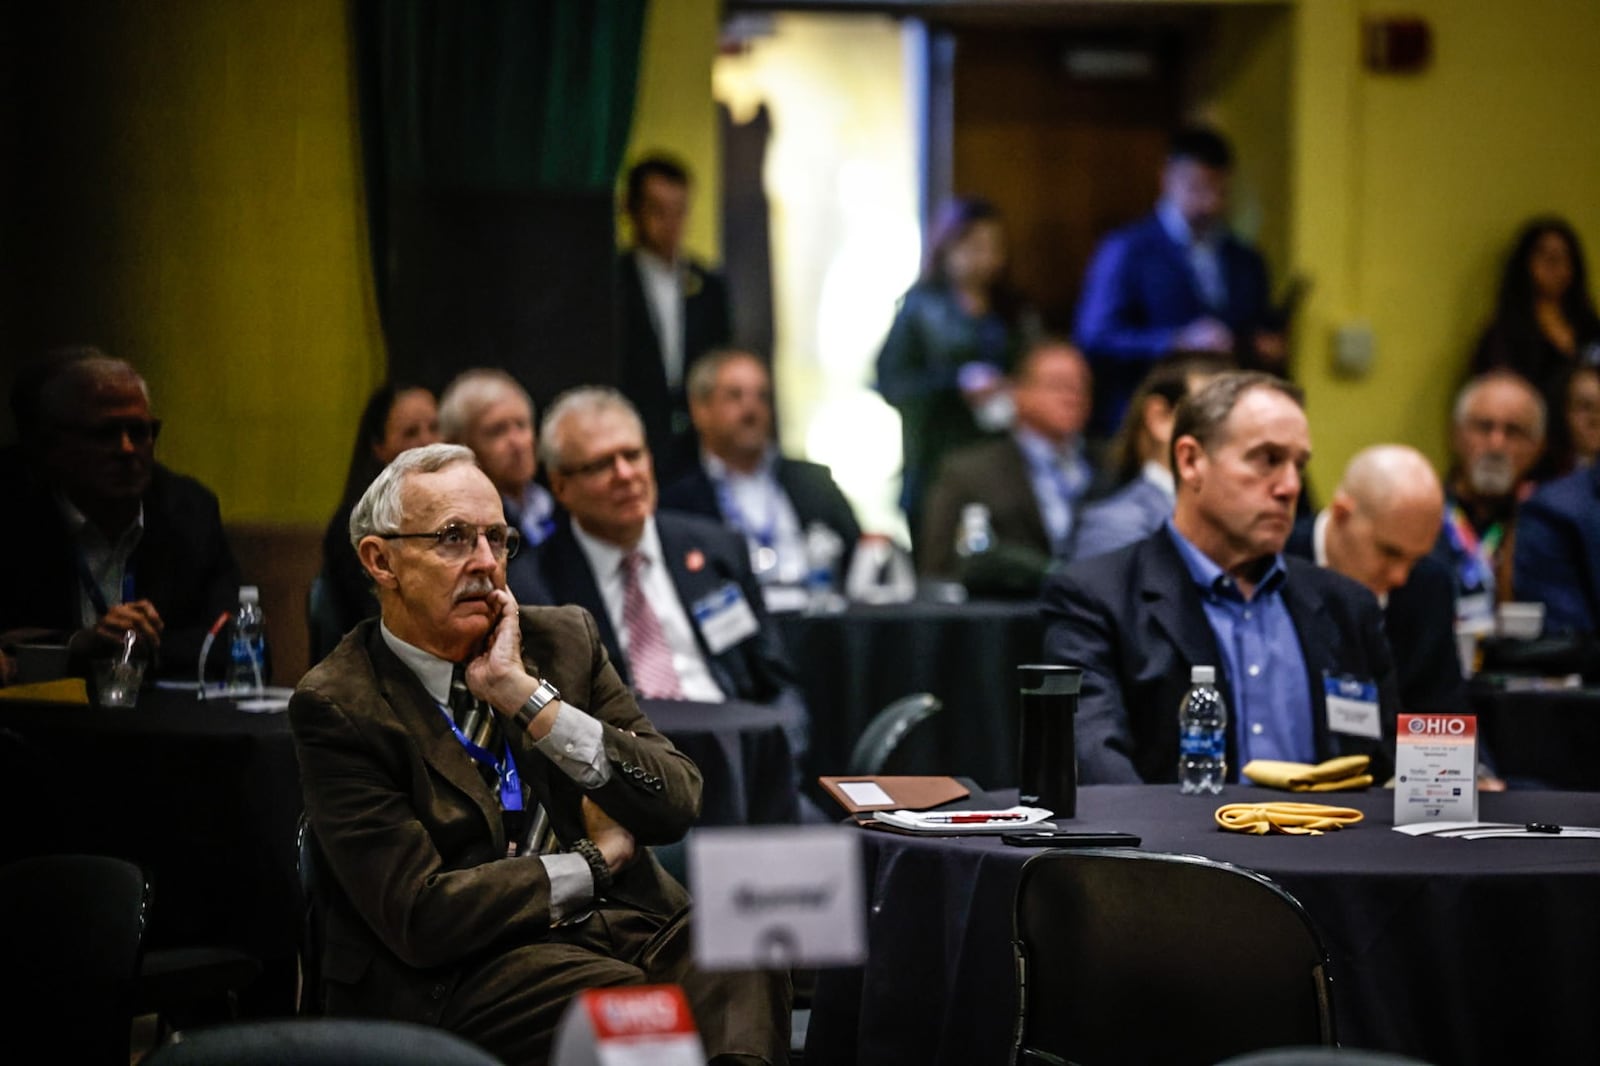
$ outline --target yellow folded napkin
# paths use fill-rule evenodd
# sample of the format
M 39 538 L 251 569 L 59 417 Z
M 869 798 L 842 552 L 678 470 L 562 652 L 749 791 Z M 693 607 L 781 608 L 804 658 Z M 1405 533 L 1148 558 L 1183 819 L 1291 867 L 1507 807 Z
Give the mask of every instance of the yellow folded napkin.
M 1367 771 L 1371 757 L 1364 755 L 1353 755 L 1334 758 L 1316 765 L 1293 762 L 1269 760 L 1253 760 L 1245 764 L 1242 770 L 1245 777 L 1257 785 L 1297 792 L 1323 792 L 1362 789 L 1373 784 L 1373 778 Z
M 89 701 L 85 680 L 81 678 L 64 678 L 56 680 L 32 683 L 0 688 L 0 700 L 7 700 L 78 705 L 88 705 Z
M 1290 802 L 1269 802 L 1256 804 L 1244 803 L 1227 804 L 1216 809 L 1215 818 L 1219 826 L 1225 830 L 1262 835 L 1273 831 L 1297 835 L 1320 835 L 1324 829 L 1336 829 L 1362 821 L 1363 813 L 1357 810 L 1318 804 Z

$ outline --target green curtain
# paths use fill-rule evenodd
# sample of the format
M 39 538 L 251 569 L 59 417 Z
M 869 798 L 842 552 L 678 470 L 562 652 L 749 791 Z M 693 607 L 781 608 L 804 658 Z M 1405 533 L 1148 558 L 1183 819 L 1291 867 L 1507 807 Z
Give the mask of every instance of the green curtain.
M 361 86 L 361 123 L 372 250 L 381 306 L 385 319 L 397 263 L 406 253 L 391 244 L 413 219 L 401 218 L 430 194 L 552 195 L 551 200 L 603 199 L 607 211 L 631 124 L 647 0 L 357 0 L 355 30 Z

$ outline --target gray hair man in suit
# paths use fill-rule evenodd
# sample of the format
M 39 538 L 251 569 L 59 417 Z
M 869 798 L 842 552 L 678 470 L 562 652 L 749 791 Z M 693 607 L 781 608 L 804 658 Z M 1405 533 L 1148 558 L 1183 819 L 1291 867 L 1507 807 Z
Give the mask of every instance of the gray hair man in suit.
M 1384 637 L 1380 609 L 1371 592 L 1341 575 L 1284 553 L 1312 443 L 1299 388 L 1269 374 L 1233 372 L 1219 376 L 1180 404 L 1170 447 L 1178 492 L 1172 517 L 1148 537 L 1108 555 L 1073 563 L 1048 580 L 1043 595 L 1046 659 L 1085 668 L 1075 735 L 1082 780 L 1101 784 L 1176 781 L 1178 750 L 1177 711 L 1195 666 L 1213 666 L 1229 708 L 1228 763 L 1230 778 L 1250 759 L 1312 762 L 1342 754 L 1372 754 L 1380 777 L 1392 762 L 1394 718 L 1399 706 L 1392 655 Z
M 323 993 L 330 1013 L 383 1016 L 441 1026 L 471 1039 L 509 1062 L 545 1061 L 559 1019 L 572 995 L 599 986 L 659 982 L 683 984 L 714 1062 L 782 1062 L 787 1046 L 787 978 L 700 974 L 689 962 L 688 896 L 642 846 L 679 840 L 699 811 L 701 779 L 696 767 L 651 726 L 612 667 L 590 616 L 576 608 L 519 608 L 505 587 L 505 563 L 520 539 L 506 522 L 501 496 L 464 446 L 432 445 L 402 453 L 373 483 L 351 514 L 351 541 L 377 589 L 382 619 L 364 621 L 301 682 L 290 704 L 307 814 L 330 873 Z

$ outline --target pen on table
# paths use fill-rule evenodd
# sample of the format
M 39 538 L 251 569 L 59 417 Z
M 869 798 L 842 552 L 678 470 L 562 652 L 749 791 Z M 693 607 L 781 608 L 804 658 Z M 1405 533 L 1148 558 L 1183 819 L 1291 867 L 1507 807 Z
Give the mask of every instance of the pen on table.
M 1023 814 L 1011 813 L 985 814 L 971 814 L 931 815 L 923 817 L 925 822 L 936 824 L 978 824 L 991 822 L 1018 821 L 1026 820 L 1028 816 Z

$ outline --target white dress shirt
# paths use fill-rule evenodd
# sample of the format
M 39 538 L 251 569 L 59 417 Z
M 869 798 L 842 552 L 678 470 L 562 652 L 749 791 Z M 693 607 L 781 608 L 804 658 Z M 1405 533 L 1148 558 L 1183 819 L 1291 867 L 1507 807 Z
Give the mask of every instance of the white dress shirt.
M 634 256 L 646 302 L 651 314 L 669 387 L 677 388 L 684 378 L 684 316 L 680 264 L 664 260 L 644 249 L 637 248 Z
M 702 464 L 718 496 L 718 505 L 726 524 L 744 536 L 752 557 L 752 567 L 759 581 L 798 585 L 806 578 L 807 566 L 805 535 L 792 502 L 774 474 L 776 451 L 770 447 L 756 470 L 750 473 L 731 470 L 724 461 L 709 452 L 702 451 Z M 760 567 L 757 552 L 763 546 L 775 552 L 774 566 L 764 570 Z M 735 513 L 730 515 L 726 510 L 730 501 Z
M 656 615 L 672 653 L 673 662 L 685 699 L 702 702 L 723 702 L 726 698 L 712 676 L 695 634 L 693 626 L 666 565 L 655 522 L 652 517 L 646 520 L 645 528 L 635 549 L 647 560 L 640 573 L 641 587 L 647 601 Z M 575 518 L 572 530 L 593 574 L 613 629 L 623 650 L 627 650 L 629 635 L 624 622 L 624 585 L 621 562 L 627 550 L 588 534 Z
M 562 699 L 550 732 L 533 746 L 584 790 L 596 789 L 610 780 L 610 764 L 604 752 L 601 722 Z M 551 889 L 550 904 L 552 925 L 588 907 L 594 896 L 593 874 L 586 858 L 578 853 L 560 853 L 536 856 L 545 867 Z M 449 692 L 455 664 L 399 639 L 380 621 L 381 636 L 392 652 L 413 672 L 444 715 L 449 715 Z
M 122 603 L 127 566 L 142 537 L 144 522 L 142 502 L 134 522 L 115 540 L 111 540 L 62 494 L 56 493 L 56 501 L 75 546 L 108 607 Z M 80 623 L 84 628 L 93 627 L 100 621 L 101 614 L 88 590 L 84 587 L 80 576 L 78 583 L 78 602 Z

